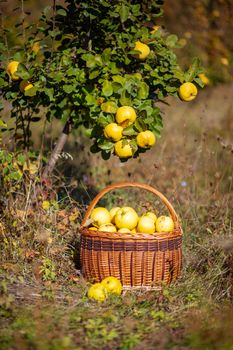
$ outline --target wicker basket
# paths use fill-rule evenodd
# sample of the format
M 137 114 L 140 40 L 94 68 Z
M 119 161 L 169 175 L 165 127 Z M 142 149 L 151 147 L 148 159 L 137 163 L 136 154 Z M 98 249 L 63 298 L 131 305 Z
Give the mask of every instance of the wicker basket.
M 177 279 L 181 271 L 182 253 L 181 247 L 182 241 L 182 231 L 175 210 L 165 196 L 155 189 L 147 185 L 138 183 L 125 182 L 115 184 L 107 187 L 100 192 L 91 202 L 83 220 L 80 231 L 81 235 L 80 258 L 81 256 L 81 270 L 84 277 L 91 282 L 99 282 L 104 278 L 110 276 L 114 276 L 121 280 L 124 289 L 160 289 L 162 284 L 168 284 Z M 174 231 L 167 233 L 150 234 L 136 233 L 112 233 L 89 230 L 86 225 L 92 211 L 100 199 L 108 192 L 117 189 L 126 187 L 136 187 L 150 192 L 159 197 L 168 209 L 175 225 Z

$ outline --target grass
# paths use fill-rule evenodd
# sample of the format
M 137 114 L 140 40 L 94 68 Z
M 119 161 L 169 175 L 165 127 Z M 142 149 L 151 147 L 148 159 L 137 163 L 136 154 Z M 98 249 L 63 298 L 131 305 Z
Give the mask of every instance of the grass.
M 232 309 L 233 255 L 232 232 L 232 189 L 231 148 L 229 140 L 231 132 L 231 111 L 221 114 L 221 103 L 218 101 L 218 121 L 210 119 L 208 108 L 202 113 L 204 99 L 209 92 L 201 96 L 198 104 L 194 104 L 186 123 L 180 116 L 187 113 L 186 106 L 176 105 L 169 107 L 170 120 L 165 120 L 165 132 L 155 149 L 144 155 L 140 161 L 136 160 L 120 166 L 117 160 L 104 162 L 84 151 L 81 160 L 62 164 L 60 171 L 66 167 L 66 177 L 49 209 L 32 208 L 25 213 L 25 203 L 23 199 L 11 203 L 11 207 L 2 205 L 0 233 L 1 254 L 0 301 L 0 349 L 5 350 L 37 349 L 42 350 L 114 349 L 125 350 L 158 349 L 171 350 L 233 350 L 233 337 L 232 333 L 233 317 Z M 111 297 L 103 303 L 97 303 L 89 300 L 86 295 L 89 284 L 80 276 L 77 264 L 78 230 L 86 205 L 95 194 L 108 183 L 126 179 L 148 183 L 156 187 L 169 198 L 182 220 L 183 235 L 183 267 L 181 279 L 169 287 L 164 286 L 162 292 L 127 292 L 119 297 Z M 136 190 L 124 190 L 111 193 L 102 201 L 102 205 L 137 205 L 142 211 L 156 205 L 161 215 L 165 210 L 153 196 Z M 66 150 L 74 154 L 72 139 Z

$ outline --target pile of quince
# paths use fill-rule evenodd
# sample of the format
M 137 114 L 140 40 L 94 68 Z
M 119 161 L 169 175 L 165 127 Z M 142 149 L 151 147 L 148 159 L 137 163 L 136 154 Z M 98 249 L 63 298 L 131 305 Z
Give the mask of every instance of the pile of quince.
M 110 276 L 102 280 L 101 283 L 96 283 L 91 286 L 88 290 L 88 298 L 96 300 L 101 302 L 105 300 L 108 296 L 109 294 L 113 294 L 120 295 L 122 291 L 122 284 L 116 277 Z
M 133 208 L 129 207 L 114 207 L 109 210 L 103 207 L 95 207 L 92 212 L 90 217 L 91 221 L 91 225 L 89 226 L 89 230 L 114 233 L 138 233 L 155 234 L 167 232 L 170 232 L 174 230 L 174 223 L 171 217 L 163 215 L 157 218 L 156 213 L 149 211 L 140 216 L 137 213 Z

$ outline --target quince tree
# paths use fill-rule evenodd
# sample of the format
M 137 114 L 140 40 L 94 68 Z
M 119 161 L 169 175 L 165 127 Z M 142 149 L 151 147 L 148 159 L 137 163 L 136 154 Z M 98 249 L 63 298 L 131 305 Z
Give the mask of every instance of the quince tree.
M 198 76 L 202 71 L 198 59 L 194 58 L 187 71 L 183 71 L 177 61 L 175 50 L 180 47 L 178 37 L 173 34 L 167 34 L 162 27 L 158 25 L 158 17 L 162 16 L 162 0 L 132 0 L 88 0 L 84 1 L 66 0 L 64 7 L 54 2 L 52 7 L 46 7 L 41 15 L 40 21 L 35 30 L 26 27 L 25 18 L 16 26 L 23 29 L 23 41 L 20 48 L 7 45 L 7 30 L 2 29 L 0 83 L 3 99 L 11 103 L 9 114 L 15 121 L 13 130 L 8 130 L 19 148 L 28 151 L 33 147 L 31 137 L 31 126 L 39 121 L 43 112 L 49 124 L 54 118 L 64 122 L 64 129 L 45 167 L 44 175 L 48 176 L 53 170 L 59 155 L 71 130 L 81 127 L 92 141 L 91 152 L 101 152 L 103 158 L 107 159 L 112 155 L 118 155 L 122 161 L 137 157 L 151 147 L 160 136 L 163 125 L 161 111 L 157 102 L 162 101 L 169 95 L 179 98 L 179 87 L 185 83 L 192 83 L 202 87 L 203 83 Z M 143 135 L 150 135 L 150 139 L 139 142 L 138 134 L 151 131 Z M 3 126 L 5 115 L 0 121 Z M 124 110 L 120 118 L 116 117 Z

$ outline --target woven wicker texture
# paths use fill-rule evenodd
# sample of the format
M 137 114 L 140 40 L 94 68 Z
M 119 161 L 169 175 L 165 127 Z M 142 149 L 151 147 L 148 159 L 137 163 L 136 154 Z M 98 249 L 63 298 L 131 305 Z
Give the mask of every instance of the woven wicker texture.
M 138 183 L 125 182 L 111 185 L 102 190 L 93 200 L 90 204 L 83 220 L 80 231 L 81 235 L 80 251 L 82 272 L 85 278 L 92 282 L 99 282 L 106 277 L 110 276 L 114 276 L 120 279 L 125 289 L 137 288 L 144 289 L 156 289 L 163 284 L 168 284 L 177 279 L 181 271 L 182 255 L 182 232 L 176 212 L 171 204 L 164 195 L 152 187 L 147 185 Z M 112 233 L 89 230 L 86 225 L 92 211 L 101 198 L 110 191 L 126 187 L 134 187 L 149 191 L 158 196 L 168 209 L 175 225 L 174 231 L 167 233 L 148 234 L 138 233 L 134 234 L 128 233 Z

